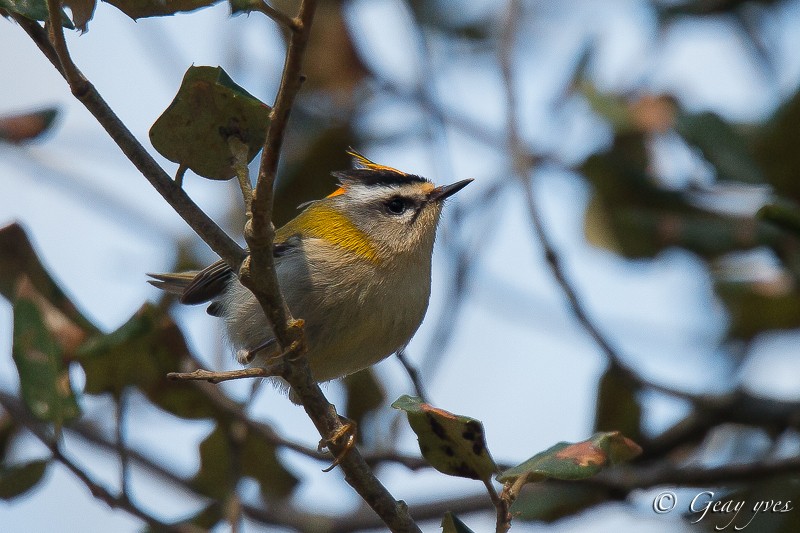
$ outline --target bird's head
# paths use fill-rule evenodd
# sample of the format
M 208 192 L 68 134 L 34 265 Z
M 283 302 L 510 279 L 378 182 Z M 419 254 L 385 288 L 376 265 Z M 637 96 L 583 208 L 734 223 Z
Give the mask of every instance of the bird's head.
M 348 232 L 346 226 L 352 225 L 357 231 L 358 237 L 369 241 L 359 244 L 374 250 L 377 261 L 417 253 L 430 257 L 440 214 L 444 201 L 470 183 L 472 179 L 463 180 L 450 185 L 437 187 L 428 179 L 375 163 L 351 149 L 355 164 L 353 169 L 333 173 L 339 180 L 339 187 L 324 199 L 314 202 L 312 208 L 318 210 L 321 217 L 328 210 L 329 227 L 340 226 L 343 233 L 351 233 L 350 239 L 357 233 Z

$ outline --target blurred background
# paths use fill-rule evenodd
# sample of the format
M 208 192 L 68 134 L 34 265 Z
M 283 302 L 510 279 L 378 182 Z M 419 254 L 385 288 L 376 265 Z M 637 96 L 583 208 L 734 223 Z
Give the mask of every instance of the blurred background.
M 800 434 L 800 248 L 798 242 L 800 187 L 800 1 L 666 0 L 494 1 L 320 1 L 304 70 L 307 80 L 293 111 L 277 184 L 276 226 L 295 216 L 297 205 L 333 191 L 332 171 L 349 167 L 346 147 L 353 146 L 373 160 L 444 183 L 475 177 L 475 182 L 447 204 L 434 256 L 433 293 L 425 321 L 404 354 L 431 404 L 481 420 L 495 461 L 512 466 L 558 442 L 586 440 L 595 430 L 621 430 L 645 448 L 624 483 L 611 475 L 598 485 L 541 484 L 522 493 L 512 531 L 650 531 L 711 530 L 731 517 L 686 518 L 689 500 L 701 490 L 752 503 L 764 499 L 800 501 Z M 145 283 L 145 273 L 204 266 L 217 258 L 141 177 L 16 23 L 0 19 L 0 218 L 0 239 L 0 395 L 0 521 L 3 531 L 141 531 L 147 521 L 95 499 L 73 470 L 81 471 L 156 520 L 227 532 L 241 515 L 241 531 L 382 531 L 381 525 L 336 471 L 296 448 L 315 448 L 319 437 L 304 412 L 271 387 L 241 381 L 202 388 L 162 379 L 192 359 L 212 369 L 235 369 L 218 321 L 199 308 L 179 307 Z M 235 82 L 266 103 L 274 102 L 286 49 L 281 28 L 261 13 L 231 16 L 226 1 L 189 13 L 133 20 L 115 2 L 99 2 L 86 32 L 70 31 L 66 38 L 76 64 L 170 174 L 178 167 L 151 148 L 147 131 L 172 100 L 189 65 L 221 65 Z M 416 438 L 391 401 L 416 391 L 405 367 L 395 357 L 323 390 L 340 411 L 358 422 L 360 447 L 394 497 L 405 500 L 425 531 L 438 531 L 443 512 L 453 509 L 475 532 L 494 530 L 494 513 L 482 485 L 392 459 L 420 456 Z M 20 374 L 11 355 L 16 310 L 11 302 L 20 273 L 43 280 L 39 260 L 52 278 L 50 290 L 89 337 L 62 360 L 77 403 L 43 419 L 63 423 L 64 453 L 74 470 L 55 460 L 35 432 L 44 429 L 22 405 Z M 188 172 L 184 189 L 239 242 L 244 219 L 237 182 L 206 181 Z M 749 527 L 759 531 L 798 531 L 800 511 L 759 515 Z M 652 499 L 677 485 L 678 505 L 673 513 L 655 514 Z M 297 3 L 279 0 L 272 6 L 294 15 Z M 679 477 L 710 469 L 719 477 Z

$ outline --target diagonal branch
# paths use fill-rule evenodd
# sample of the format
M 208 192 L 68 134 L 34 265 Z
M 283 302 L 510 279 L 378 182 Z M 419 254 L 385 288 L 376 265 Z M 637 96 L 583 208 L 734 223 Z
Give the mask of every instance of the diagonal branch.
M 325 398 L 311 375 L 304 355 L 305 347 L 301 321 L 293 319 L 278 287 L 272 255 L 274 228 L 271 221 L 274 183 L 282 144 L 292 106 L 304 79 L 300 72 L 316 5 L 315 0 L 305 0 L 301 6 L 299 16 L 295 18 L 280 89 L 273 109 L 256 188 L 253 194 L 251 216 L 245 229 L 245 236 L 252 252 L 249 256 L 210 219 L 161 168 L 108 106 L 93 86 L 76 67 L 69 55 L 59 21 L 52 16 L 52 43 L 40 25 L 21 16 L 12 15 L 67 81 L 73 94 L 96 118 L 140 172 L 206 242 L 235 269 L 240 267 L 240 277 L 245 285 L 252 290 L 265 312 L 281 345 L 287 352 L 281 374 L 290 384 L 328 447 L 338 456 L 346 479 L 393 531 L 420 531 L 410 517 L 404 504 L 395 500 L 377 479 L 359 452 L 333 440 L 332 436 L 341 433 L 344 427 L 334 408 Z M 48 0 L 55 13 L 60 12 L 59 0 Z
M 97 120 L 126 156 L 156 190 L 203 240 L 221 257 L 231 266 L 238 266 L 244 258 L 244 250 L 232 239 L 207 215 L 191 199 L 170 177 L 158 164 L 102 98 L 95 88 L 76 67 L 69 56 L 64 40 L 63 29 L 60 24 L 50 24 L 57 47 L 50 43 L 46 31 L 36 22 L 17 14 L 11 13 L 11 17 L 19 24 L 68 83 L 73 94 Z M 50 12 L 61 13 L 59 8 Z
M 381 518 L 392 531 L 420 531 L 410 516 L 404 503 L 396 501 L 375 476 L 358 450 L 347 445 L 347 439 L 337 439 L 347 431 L 333 405 L 328 402 L 318 385 L 312 378 L 305 355 L 306 349 L 301 320 L 295 320 L 281 294 L 274 265 L 273 248 L 275 229 L 272 223 L 273 192 L 281 150 L 292 107 L 304 80 L 301 70 L 316 6 L 316 0 L 304 0 L 295 21 L 296 29 L 291 35 L 280 86 L 270 117 L 270 123 L 260 164 L 257 182 L 252 197 L 250 217 L 245 227 L 245 237 L 251 253 L 240 266 L 239 277 L 243 285 L 252 291 L 265 313 L 279 343 L 284 350 L 280 374 L 290 385 L 323 439 L 322 443 L 336 456 L 348 482 Z
M 499 51 L 499 58 L 506 99 L 507 145 L 510 152 L 514 174 L 521 185 L 533 229 L 543 248 L 546 262 L 552 274 L 568 301 L 571 310 L 580 324 L 600 348 L 610 365 L 616 367 L 635 384 L 652 386 L 660 390 L 665 388 L 647 382 L 627 366 L 617 352 L 592 320 L 568 278 L 561 263 L 561 259 L 545 229 L 545 223 L 535 200 L 528 175 L 532 167 L 541 162 L 542 158 L 532 154 L 525 145 L 521 136 L 517 115 L 517 100 L 514 84 L 513 61 L 514 47 L 517 30 L 517 22 L 520 18 L 521 5 L 519 1 L 515 0 L 510 3 Z M 666 389 L 667 393 L 675 392 Z
M 297 20 L 290 17 L 281 11 L 271 6 L 264 0 L 254 0 L 252 10 L 259 11 L 276 22 L 284 26 L 293 32 L 297 32 L 301 30 L 301 26 L 298 24 Z
M 427 395 L 421 379 L 419 371 L 408 359 L 406 353 L 406 348 L 404 347 L 396 352 L 396 357 L 401 364 L 408 375 L 411 381 L 416 395 L 426 403 L 430 403 L 429 397 Z
M 118 497 L 95 481 L 75 463 L 63 454 L 61 447 L 49 434 L 44 424 L 36 422 L 28 416 L 23 406 L 11 400 L 11 397 L 5 394 L 0 394 L 0 404 L 9 413 L 50 450 L 53 458 L 70 470 L 90 491 L 94 497 L 103 501 L 112 508 L 124 510 L 142 520 L 157 531 L 187 531 L 187 528 L 177 528 L 160 521 L 135 505 L 123 491 Z

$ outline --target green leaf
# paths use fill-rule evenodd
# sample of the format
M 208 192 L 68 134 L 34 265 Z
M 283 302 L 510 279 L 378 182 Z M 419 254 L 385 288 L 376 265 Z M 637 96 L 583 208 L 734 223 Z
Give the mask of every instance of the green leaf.
M 150 131 L 150 138 L 154 147 L 166 158 L 189 168 L 199 175 L 210 179 L 225 180 L 235 176 L 232 151 L 229 139 L 236 138 L 247 146 L 247 161 L 252 160 L 262 147 L 266 137 L 270 108 L 234 83 L 221 67 L 193 66 L 188 69 L 175 99 L 153 125 Z
M 41 135 L 50 129 L 58 113 L 58 108 L 44 108 L 36 111 L 4 116 L 0 117 L 0 141 L 4 141 L 12 143 L 19 143 L 33 139 Z
M 0 499 L 5 500 L 9 500 L 15 497 L 23 494 L 31 489 L 40 482 L 46 470 L 48 464 L 48 460 L 38 460 L 20 465 L 8 466 L 4 464 L 0 467 Z
M 192 481 L 192 485 L 202 493 L 216 500 L 224 501 L 231 492 L 232 477 L 231 473 L 232 465 L 229 439 L 226 429 L 219 424 L 215 429 L 200 445 L 199 449 L 201 465 L 200 470 Z
M 676 118 L 675 127 L 677 131 L 686 141 L 699 149 L 707 161 L 715 167 L 719 178 L 750 184 L 765 184 L 765 178 L 760 168 L 750 153 L 745 139 L 730 125 L 712 111 L 699 114 L 678 113 Z
M 456 515 L 451 512 L 446 512 L 441 523 L 442 533 L 473 533 L 473 531 L 462 522 Z
M 317 118 L 310 118 L 298 113 L 292 114 L 293 124 L 298 125 L 287 134 L 296 136 L 298 131 L 306 132 L 307 137 L 313 135 L 313 139 L 299 138 L 286 143 L 286 153 L 282 158 L 282 168 L 275 186 L 275 204 L 273 214 L 273 220 L 277 228 L 297 216 L 297 206 L 303 203 L 324 197 L 336 190 L 336 178 L 332 176 L 332 171 L 350 167 L 352 158 L 346 153 L 349 147 L 358 145 L 356 137 L 351 128 L 339 126 L 332 127 L 323 123 Z
M 768 221 L 785 230 L 797 236 L 800 236 L 800 207 L 792 202 L 784 201 L 786 202 L 769 204 L 762 207 L 757 213 L 758 218 Z
M 496 479 L 502 483 L 515 482 L 521 478 L 523 483 L 539 481 L 549 478 L 565 480 L 585 479 L 594 475 L 608 466 L 634 458 L 641 453 L 641 448 L 635 443 L 618 432 L 608 432 L 606 433 L 597 433 L 588 440 L 577 443 L 561 442 L 545 451 L 535 455 L 523 463 L 501 473 Z
M 37 419 L 52 422 L 59 428 L 65 422 L 79 416 L 80 410 L 72 390 L 68 370 L 64 361 L 62 350 L 48 329 L 39 309 L 31 300 L 20 298 L 14 304 L 13 358 L 19 374 L 22 398 L 30 411 Z
M 168 16 L 173 15 L 179 12 L 187 12 L 214 5 L 222 0 L 170 0 L 166 1 L 162 0 L 104 0 L 135 20 L 141 18 L 160 16 Z
M 242 474 L 258 481 L 263 497 L 268 500 L 281 499 L 289 496 L 300 481 L 289 471 L 278 458 L 276 446 L 262 439 L 251 430 L 246 437 L 241 450 L 241 460 Z
M 348 419 L 352 420 L 361 427 L 365 417 L 383 405 L 386 398 L 384 390 L 373 371 L 370 367 L 343 378 L 346 394 L 345 412 Z M 359 444 L 362 432 L 358 432 Z
M 573 515 L 587 508 L 609 500 L 608 489 L 582 484 L 534 484 L 526 487 L 512 504 L 510 511 L 515 520 L 552 522 L 564 517 Z
M 88 31 L 88 22 L 92 19 L 97 4 L 97 0 L 63 0 L 64 7 L 69 7 L 73 17 L 73 21 L 77 29 L 83 32 Z
M 577 89 L 584 96 L 594 112 L 608 120 L 615 131 L 620 132 L 629 132 L 636 129 L 635 121 L 630 109 L 630 105 L 621 98 L 613 94 L 601 92 L 592 84 L 585 80 L 581 80 L 577 85 Z
M 637 398 L 638 384 L 615 365 L 611 365 L 601 378 L 599 385 L 594 430 L 599 431 L 617 430 L 635 440 L 639 439 L 641 427 L 641 407 Z
M 4 462 L 9 445 L 11 441 L 15 436 L 19 430 L 19 426 L 12 416 L 9 413 L 5 412 L 0 415 L 0 463 Z
M 415 397 L 404 395 L 393 403 L 392 407 L 406 412 L 412 430 L 416 433 L 422 455 L 433 467 L 445 474 L 479 480 L 488 480 L 496 473 L 497 468 L 487 449 L 483 426 L 480 421 L 464 416 L 459 416 L 432 406 Z
M 181 331 L 163 309 L 146 303 L 128 322 L 109 335 L 98 334 L 86 341 L 77 354 L 86 376 L 85 392 L 91 394 L 111 393 L 117 398 L 126 386 L 137 386 L 154 404 L 178 416 L 192 419 L 217 417 L 218 410 L 205 395 L 189 383 L 173 383 L 166 378 L 167 373 L 180 370 L 182 362 L 189 358 L 189 351 Z
M 0 10 L 4 10 L 21 15 L 29 19 L 39 21 L 45 21 L 49 19 L 49 12 L 46 0 L 0 0 Z M 74 29 L 73 25 L 62 8 L 62 24 L 65 28 Z
M 800 203 L 800 152 L 800 132 L 796 126 L 800 121 L 800 90 L 789 101 L 782 105 L 758 133 L 754 140 L 754 155 L 760 166 L 777 193 L 794 201 Z
M 231 15 L 246 13 L 250 13 L 252 11 L 259 11 L 263 0 L 228 0 L 231 12 Z
M 754 283 L 728 282 L 718 281 L 715 286 L 715 291 L 724 303 L 730 317 L 729 330 L 729 335 L 737 339 L 748 340 L 765 331 L 794 329 L 800 327 L 800 292 L 794 287 L 789 290 L 781 289 L 773 291 Z
M 751 249 L 762 245 L 780 247 L 784 235 L 769 224 L 761 223 L 752 224 L 752 217 L 739 217 L 700 212 L 692 213 L 677 209 L 664 209 L 619 205 L 596 196 L 590 203 L 584 223 L 585 233 L 594 245 L 605 246 L 629 258 L 652 257 L 667 248 L 678 246 L 692 251 L 705 258 L 714 259 L 731 252 Z
M 291 494 L 298 481 L 296 477 L 287 470 L 277 458 L 275 446 L 260 438 L 240 424 L 220 422 L 216 428 L 200 445 L 201 469 L 192 481 L 193 486 L 207 496 L 223 501 L 230 496 L 232 484 L 239 475 L 251 477 L 259 483 L 263 495 L 268 499 L 283 498 Z M 233 470 L 237 464 L 240 471 Z
M 19 282 L 26 277 L 40 295 L 59 310 L 71 321 L 87 332 L 96 332 L 97 330 L 77 309 L 52 278 L 42 264 L 22 227 L 16 223 L 0 228 L 0 293 L 11 302 L 16 298 L 19 287 Z

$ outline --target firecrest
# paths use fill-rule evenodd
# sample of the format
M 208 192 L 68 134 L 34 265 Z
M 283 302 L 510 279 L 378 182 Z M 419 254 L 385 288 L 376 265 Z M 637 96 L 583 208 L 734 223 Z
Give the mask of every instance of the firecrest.
M 425 178 L 375 163 L 352 150 L 355 169 L 333 173 L 339 180 L 339 187 L 325 198 L 307 203 L 298 216 L 276 231 L 273 252 L 279 285 L 293 316 L 304 319 L 310 368 L 315 381 L 322 382 L 348 375 L 378 362 L 405 346 L 419 327 L 427 309 L 431 287 L 431 259 L 437 226 L 444 201 L 473 181 L 469 179 L 439 188 Z M 154 286 L 178 295 L 184 305 L 211 302 L 208 313 L 226 320 L 228 338 L 235 349 L 238 361 L 243 364 L 263 364 L 279 354 L 279 348 L 260 305 L 250 291 L 242 285 L 228 265 L 219 261 L 199 272 L 151 275 Z

